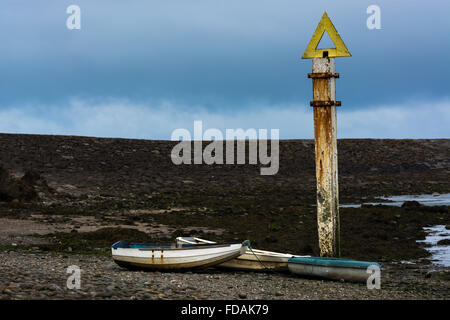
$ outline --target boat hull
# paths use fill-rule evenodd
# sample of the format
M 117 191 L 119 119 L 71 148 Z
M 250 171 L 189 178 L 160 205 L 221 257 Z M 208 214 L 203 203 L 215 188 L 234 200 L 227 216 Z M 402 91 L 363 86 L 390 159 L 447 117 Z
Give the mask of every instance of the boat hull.
M 222 263 L 216 266 L 217 268 L 244 271 L 264 271 L 268 270 L 277 271 L 288 271 L 288 260 L 294 255 L 255 249 L 248 249 L 245 253 L 235 258 Z M 186 237 L 188 238 L 178 237 L 176 242 L 181 243 L 196 244 L 200 245 L 205 244 L 214 244 L 215 242 L 210 241 L 198 238 Z
M 288 271 L 288 261 L 289 257 L 269 257 L 258 254 L 256 258 L 255 255 L 248 251 L 242 255 L 238 257 L 220 264 L 216 267 L 218 267 L 226 269 L 255 271 L 263 271 L 267 270 L 280 271 Z
M 317 277 L 335 280 L 342 280 L 358 282 L 366 282 L 368 278 L 373 272 L 367 270 L 369 266 L 381 267 L 376 263 L 372 262 L 366 262 L 325 258 L 317 258 L 313 257 L 311 258 L 293 258 L 289 260 L 288 268 L 292 273 L 303 276 L 312 277 Z M 348 264 L 342 263 L 344 261 L 352 261 Z
M 240 245 L 218 246 L 207 248 L 187 249 L 183 250 L 175 249 L 158 250 L 128 249 L 124 248 L 112 249 L 113 260 L 120 266 L 132 269 L 141 269 L 166 271 L 171 270 L 181 270 L 203 268 L 214 266 L 234 258 L 244 253 L 246 248 Z

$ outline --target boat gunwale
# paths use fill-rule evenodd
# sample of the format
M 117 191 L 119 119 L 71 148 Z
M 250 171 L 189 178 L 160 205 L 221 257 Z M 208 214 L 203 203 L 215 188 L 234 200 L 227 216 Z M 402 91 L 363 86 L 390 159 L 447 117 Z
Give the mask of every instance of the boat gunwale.
M 281 253 L 268 251 L 256 249 L 250 249 L 252 250 L 247 250 L 247 252 L 245 254 L 262 256 L 278 258 L 291 258 L 295 256 L 294 254 Z
M 288 265 L 291 264 L 311 266 L 323 268 L 348 268 L 362 270 L 366 269 L 371 266 L 376 266 L 381 269 L 381 265 L 375 262 L 362 261 L 352 260 L 343 261 L 338 258 L 323 258 L 323 260 L 317 259 L 314 261 L 295 261 L 294 259 L 302 258 L 303 257 L 294 256 L 288 260 Z M 319 257 L 310 257 L 313 258 L 321 258 Z M 333 263 L 341 263 L 340 265 Z M 362 263 L 358 266 L 357 263 Z
M 260 249 L 249 248 L 244 254 L 263 256 L 281 258 L 291 258 L 296 256 L 294 254 L 277 252 L 264 250 Z M 195 245 L 195 246 L 210 245 L 211 245 L 217 242 L 215 242 L 195 237 L 177 237 L 176 240 L 178 242 Z M 198 242 L 191 241 L 191 239 L 193 239 Z
M 123 249 L 137 249 L 141 251 L 163 251 L 182 250 L 192 250 L 216 248 L 232 247 L 230 246 L 235 245 L 243 245 L 239 243 L 234 243 L 236 244 L 228 244 L 208 245 L 204 245 L 203 247 L 199 247 L 195 245 L 189 247 L 175 248 L 161 248 L 157 247 L 153 248 L 149 247 L 150 248 L 120 248 Z
M 172 247 L 161 247 L 165 244 L 161 244 L 161 246 L 149 246 L 147 248 L 143 247 L 138 247 L 132 248 L 134 247 L 114 247 L 114 243 L 112 246 L 113 251 L 114 250 L 121 249 L 133 249 L 141 251 L 162 251 L 183 250 L 197 250 L 202 249 L 219 248 L 230 247 L 234 245 L 239 245 L 243 246 L 243 244 L 241 243 L 227 243 L 223 244 L 207 244 L 191 245 L 187 247 L 178 247 L 180 248 Z M 134 243 L 128 243 L 131 245 Z M 142 246 L 146 246 L 143 243 Z

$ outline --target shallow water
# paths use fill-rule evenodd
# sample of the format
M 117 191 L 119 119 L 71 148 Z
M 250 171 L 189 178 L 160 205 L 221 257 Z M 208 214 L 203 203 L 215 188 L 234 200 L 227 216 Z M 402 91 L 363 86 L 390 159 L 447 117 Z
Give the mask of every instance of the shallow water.
M 446 239 L 450 239 L 450 230 L 446 229 L 445 225 L 438 225 L 431 227 L 424 227 L 424 229 L 428 234 L 424 240 L 416 240 L 419 242 L 431 245 L 431 247 L 424 248 L 432 255 L 431 258 L 433 264 L 450 267 L 450 245 L 437 245 L 438 241 Z
M 378 197 L 378 198 L 390 202 L 367 202 L 362 204 L 373 205 L 384 205 L 401 207 L 405 201 L 416 201 L 423 205 L 428 206 L 450 206 L 450 193 L 448 194 L 441 194 L 435 195 L 431 194 L 413 195 L 407 195 L 384 197 Z M 344 208 L 346 207 L 357 208 L 361 207 L 361 204 L 341 204 L 340 207 Z

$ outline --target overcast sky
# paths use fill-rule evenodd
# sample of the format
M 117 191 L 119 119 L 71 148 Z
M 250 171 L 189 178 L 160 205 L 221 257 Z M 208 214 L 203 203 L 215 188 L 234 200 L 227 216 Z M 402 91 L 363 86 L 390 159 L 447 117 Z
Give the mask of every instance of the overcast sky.
M 342 138 L 450 138 L 450 37 L 450 1 L 378 0 L 327 1 L 271 0 L 130 0 L 126 1 L 100 0 L 1 0 L 0 5 L 0 132 L 62 134 L 159 139 L 169 139 L 175 128 L 186 128 L 192 131 L 194 120 L 204 120 L 204 128 L 279 128 L 281 139 L 313 138 L 312 116 L 309 103 L 312 98 L 312 83 L 305 75 L 311 71 L 311 60 L 301 60 L 302 55 L 324 11 L 329 15 L 353 56 L 349 58 L 336 58 L 336 71 L 342 75 L 337 81 L 337 99 L 343 101 L 338 116 L 338 136 Z M 73 3 L 81 8 L 81 30 L 70 30 L 66 27 L 67 7 Z M 368 6 L 373 4 L 381 7 L 381 30 L 369 30 L 366 25 Z

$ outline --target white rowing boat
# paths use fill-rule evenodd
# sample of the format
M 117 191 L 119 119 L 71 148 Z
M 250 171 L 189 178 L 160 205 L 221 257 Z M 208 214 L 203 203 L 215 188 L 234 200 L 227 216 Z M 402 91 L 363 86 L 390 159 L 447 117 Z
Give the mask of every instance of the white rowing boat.
M 208 244 L 199 246 L 188 244 L 171 244 L 165 245 L 138 243 L 120 241 L 112 244 L 112 257 L 117 264 L 124 267 L 133 269 L 138 268 L 154 270 L 181 270 L 210 267 L 230 260 L 246 252 L 249 245 L 248 240 L 242 243 L 232 244 Z
M 289 257 L 290 258 L 294 256 L 291 254 L 281 253 L 247 248 L 245 252 L 239 256 L 235 258 L 222 263 L 216 266 L 223 268 L 239 270 L 255 271 L 270 270 L 276 270 L 278 271 L 287 270 Z M 179 237 L 175 240 L 180 244 L 203 245 L 207 244 L 212 245 L 216 243 L 214 242 L 194 237 Z

